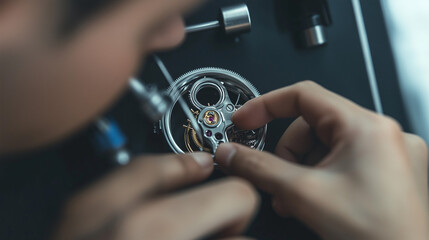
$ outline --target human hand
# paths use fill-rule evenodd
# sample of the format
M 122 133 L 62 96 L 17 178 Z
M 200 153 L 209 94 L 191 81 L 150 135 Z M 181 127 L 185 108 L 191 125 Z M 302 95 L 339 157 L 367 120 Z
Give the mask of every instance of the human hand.
M 131 240 L 135 239 L 162 240 L 184 240 L 195 239 L 215 235 L 219 237 L 230 237 L 235 240 L 245 238 L 234 237 L 243 231 L 251 219 L 258 203 L 258 199 L 254 190 L 247 182 L 235 178 L 231 178 L 215 182 L 188 190 L 177 192 L 171 192 L 190 184 L 198 182 L 208 177 L 213 170 L 213 162 L 210 155 L 203 153 L 189 155 L 155 156 L 144 157 L 135 160 L 129 165 L 117 170 L 101 181 L 94 184 L 69 201 L 62 220 L 53 239 L 61 240 L 84 239 L 88 240 L 109 239 Z
M 215 159 L 226 172 L 249 180 L 263 190 L 273 195 L 273 209 L 282 216 L 291 215 L 299 219 L 313 229 L 324 239 L 364 239 L 369 240 L 390 239 L 407 239 L 420 240 L 429 239 L 428 190 L 428 156 L 427 147 L 423 140 L 413 135 L 403 133 L 399 125 L 392 119 L 378 115 L 355 104 L 311 82 L 303 82 L 270 93 L 248 102 L 235 114 L 233 119 L 236 125 L 244 129 L 255 129 L 276 118 L 299 117 L 296 121 L 288 128 L 278 143 L 275 155 L 256 151 L 235 144 L 223 144 L 218 148 Z M 316 164 L 311 168 L 308 163 Z

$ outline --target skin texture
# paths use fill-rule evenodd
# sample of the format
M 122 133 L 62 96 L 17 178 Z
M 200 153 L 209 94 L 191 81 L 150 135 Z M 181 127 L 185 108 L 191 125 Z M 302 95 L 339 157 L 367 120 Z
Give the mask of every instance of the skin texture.
M 226 172 L 246 179 L 273 196 L 273 207 L 277 213 L 283 216 L 293 216 L 303 221 L 325 239 L 367 239 L 371 240 L 392 239 L 429 239 L 428 187 L 427 182 L 428 156 L 427 147 L 423 140 L 414 135 L 403 133 L 399 125 L 392 119 L 377 115 L 331 92 L 312 82 L 307 81 L 269 93 L 245 104 L 233 117 L 235 124 L 244 129 L 254 129 L 262 126 L 276 118 L 298 117 L 296 121 L 288 128 L 278 143 L 275 155 L 256 151 L 234 144 L 223 144 L 218 148 L 215 159 Z
M 0 154 L 29 150 L 57 141 L 91 121 L 109 105 L 123 90 L 138 65 L 146 55 L 154 51 L 168 49 L 178 45 L 184 39 L 184 27 L 181 14 L 195 4 L 198 0 L 164 0 L 122 1 L 111 8 L 107 8 L 91 18 L 67 39 L 59 40 L 55 32 L 57 27 L 53 22 L 61 17 L 56 15 L 61 6 L 52 0 L 27 1 L 13 0 L 0 5 L 0 126 Z M 259 200 L 253 188 L 248 182 L 235 178 L 231 178 L 183 191 L 179 189 L 206 179 L 213 170 L 213 161 L 210 155 L 201 153 L 192 155 L 171 155 L 138 157 L 128 166 L 121 168 L 79 193 L 68 201 L 52 239 L 158 239 L 163 240 L 198 239 L 209 235 L 232 240 L 245 239 L 239 236 L 251 220 L 257 207 Z
M 65 137 L 92 121 L 108 107 L 125 89 L 129 78 L 147 55 L 156 50 L 167 49 L 178 45 L 184 38 L 184 29 L 181 15 L 197 3 L 197 0 L 165 0 L 121 1 L 109 8 L 104 9 L 83 24 L 65 40 L 58 36 L 58 23 L 61 19 L 62 1 L 46 0 L 30 1 L 18 0 L 6 2 L 0 6 L 1 13 L 0 22 L 0 154 L 10 153 L 37 148 L 49 144 Z
M 63 220 L 59 225 L 53 239 L 121 239 L 131 240 L 136 239 L 178 240 L 197 239 L 210 235 L 221 237 L 236 236 L 242 232 L 252 218 L 259 200 L 253 188 L 246 182 L 237 178 L 229 178 L 189 190 L 172 192 L 181 187 L 203 180 L 209 176 L 213 170 L 213 161 L 209 154 L 202 153 L 190 155 L 148 156 L 134 160 L 131 164 L 110 174 L 104 179 L 89 187 L 70 200 L 63 214 Z M 221 192 L 223 197 L 218 197 Z
M 147 156 L 136 158 L 130 165 L 118 169 L 69 200 L 52 238 L 57 239 L 147 239 L 174 240 L 197 239 L 209 236 L 230 240 L 246 239 L 239 236 L 251 220 L 260 200 L 249 182 L 273 195 L 273 207 L 280 215 L 297 217 L 326 239 L 416 239 L 428 239 L 427 147 L 422 140 L 413 135 L 403 133 L 398 124 L 392 120 L 375 114 L 311 82 L 303 82 L 265 95 L 246 104 L 234 116 L 235 123 L 243 129 L 255 129 L 276 118 L 298 117 L 279 141 L 275 155 L 251 150 L 238 145 L 224 144 L 217 151 L 216 160 L 225 171 L 242 178 L 230 178 L 193 188 L 180 189 L 206 179 L 213 170 L 213 161 L 208 154 Z M 124 90 L 128 79 L 147 55 L 154 51 L 174 47 L 184 39 L 183 21 L 180 16 L 196 4 L 198 0 L 161 0 L 119 1 L 90 18 L 66 39 L 60 39 L 57 34 L 62 12 L 61 1 L 49 0 L 27 1 L 26 0 L 0 1 L 0 155 L 38 148 L 62 139 L 94 119 Z

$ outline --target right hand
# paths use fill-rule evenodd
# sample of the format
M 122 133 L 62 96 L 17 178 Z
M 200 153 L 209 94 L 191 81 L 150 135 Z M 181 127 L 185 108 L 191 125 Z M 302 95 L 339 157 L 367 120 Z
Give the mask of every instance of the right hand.
M 267 94 L 246 103 L 234 116 L 233 120 L 241 129 L 255 129 L 276 118 L 299 117 L 286 131 L 277 146 L 276 155 L 256 151 L 234 144 L 223 144 L 218 148 L 215 159 L 226 172 L 248 179 L 261 189 L 273 195 L 273 206 L 275 211 L 283 216 L 293 215 L 315 230 L 324 239 L 372 240 L 395 239 L 429 240 L 428 187 L 428 157 L 426 144 L 418 137 L 404 133 L 396 122 L 389 118 L 375 114 L 311 82 L 303 82 Z M 308 163 L 317 163 L 311 168 Z
M 177 193 L 172 191 L 184 186 L 201 181 L 209 176 L 213 170 L 213 161 L 209 154 L 199 153 L 190 155 L 178 155 L 148 156 L 137 159 L 129 165 L 117 170 L 72 198 L 66 208 L 61 222 L 53 239 L 58 240 L 72 240 L 76 239 L 95 240 L 105 239 L 136 240 L 184 240 L 195 239 L 215 235 L 219 237 L 233 237 L 239 235 L 244 230 L 251 219 L 258 203 L 258 196 L 248 182 L 238 179 L 226 179 Z

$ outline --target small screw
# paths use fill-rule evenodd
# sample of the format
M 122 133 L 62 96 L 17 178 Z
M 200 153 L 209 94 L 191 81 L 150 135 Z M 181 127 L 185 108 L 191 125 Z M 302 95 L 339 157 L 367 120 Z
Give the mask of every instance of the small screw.
M 233 112 L 235 108 L 232 104 L 228 104 L 230 105 L 227 105 L 226 110 L 230 112 Z

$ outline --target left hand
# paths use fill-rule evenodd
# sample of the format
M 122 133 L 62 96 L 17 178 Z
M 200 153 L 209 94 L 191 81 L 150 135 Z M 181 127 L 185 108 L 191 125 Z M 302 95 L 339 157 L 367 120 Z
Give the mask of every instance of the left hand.
M 203 185 L 183 191 L 177 191 L 177 189 L 199 182 L 207 178 L 213 172 L 213 161 L 210 155 L 205 153 L 194 153 L 196 154 L 147 156 L 137 158 L 130 164 L 117 170 L 73 197 L 66 206 L 63 217 L 54 236 L 54 240 L 73 240 L 77 239 L 94 240 L 108 239 L 115 240 L 181 240 L 198 239 L 209 236 L 228 237 L 235 237 L 240 235 L 252 218 L 258 203 L 258 197 L 252 186 L 245 181 L 235 178 L 229 178 Z

